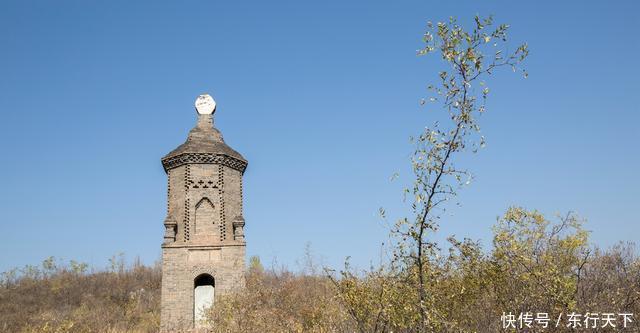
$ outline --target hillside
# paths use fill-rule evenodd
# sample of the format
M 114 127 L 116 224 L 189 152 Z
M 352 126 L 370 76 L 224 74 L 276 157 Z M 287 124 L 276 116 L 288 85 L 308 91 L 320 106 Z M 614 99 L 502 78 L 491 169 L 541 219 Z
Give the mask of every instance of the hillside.
M 137 262 L 129 267 L 125 267 L 123 259 L 111 258 L 111 269 L 87 271 L 87 265 L 74 262 L 67 264 L 57 263 L 52 257 L 43 262 L 42 267 L 28 266 L 3 273 L 0 291 L 0 332 L 156 332 L 159 324 L 159 310 L 161 274 L 158 266 L 148 267 Z

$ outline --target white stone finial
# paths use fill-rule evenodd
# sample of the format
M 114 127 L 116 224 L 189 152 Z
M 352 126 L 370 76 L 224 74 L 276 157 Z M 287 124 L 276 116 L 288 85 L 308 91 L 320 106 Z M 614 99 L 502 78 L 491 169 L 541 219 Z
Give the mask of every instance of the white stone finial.
M 210 115 L 214 113 L 216 107 L 216 103 L 212 97 L 208 94 L 203 94 L 198 96 L 195 102 L 195 107 L 199 115 Z

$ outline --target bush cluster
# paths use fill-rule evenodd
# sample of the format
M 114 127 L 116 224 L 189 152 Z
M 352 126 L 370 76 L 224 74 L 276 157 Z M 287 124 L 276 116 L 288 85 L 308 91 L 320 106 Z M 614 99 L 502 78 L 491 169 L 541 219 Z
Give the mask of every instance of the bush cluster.
M 477 241 L 451 239 L 448 247 L 429 260 L 425 270 L 429 321 L 426 327 L 420 325 L 421 315 L 417 305 L 416 273 L 401 265 L 384 264 L 367 270 L 357 270 L 347 266 L 338 272 L 311 264 L 299 273 L 283 268 L 264 268 L 257 257 L 252 258 L 246 274 L 246 287 L 235 293 L 217 297 L 208 319 L 212 332 L 274 333 L 279 332 L 504 332 L 500 318 L 503 313 L 544 312 L 554 317 L 560 313 L 640 313 L 640 261 L 634 244 L 619 244 L 604 251 L 588 244 L 589 234 L 582 229 L 578 219 L 570 215 L 553 222 L 534 211 L 512 208 L 495 224 L 492 248 L 484 250 Z M 89 271 L 87 265 L 74 262 L 62 264 L 50 257 L 37 267 L 29 266 L 4 272 L 0 284 L 0 331 L 21 333 L 158 332 L 159 326 L 161 270 L 158 264 L 150 267 L 137 262 L 125 266 L 123 258 L 113 257 L 109 269 Z M 637 316 L 626 332 L 640 332 Z M 576 331 L 562 326 L 552 332 Z M 602 332 L 582 328 L 581 332 Z

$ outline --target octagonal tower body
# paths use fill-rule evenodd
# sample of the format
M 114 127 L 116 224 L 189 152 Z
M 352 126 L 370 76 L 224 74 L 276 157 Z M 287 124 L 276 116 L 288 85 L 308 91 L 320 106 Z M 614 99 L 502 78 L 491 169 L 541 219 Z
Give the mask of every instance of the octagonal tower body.
M 240 154 L 225 144 L 221 134 L 213 125 L 214 105 L 210 112 L 202 112 L 199 108 L 197 125 L 190 131 L 186 142 L 165 156 L 162 163 L 168 177 L 168 205 L 162 254 L 161 327 L 162 332 L 185 328 L 199 327 L 203 309 L 215 303 L 215 297 L 243 286 L 245 261 L 244 221 L 242 211 L 242 177 L 248 163 Z

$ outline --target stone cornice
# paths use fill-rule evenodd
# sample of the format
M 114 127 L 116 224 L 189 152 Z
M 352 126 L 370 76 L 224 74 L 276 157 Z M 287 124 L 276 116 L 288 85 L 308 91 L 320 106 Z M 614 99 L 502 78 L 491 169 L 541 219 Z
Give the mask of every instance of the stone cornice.
M 238 247 L 246 247 L 246 242 L 242 241 L 229 241 L 213 245 L 195 244 L 188 242 L 183 242 L 177 241 L 175 242 L 162 244 L 160 248 L 186 248 L 190 250 L 200 250 L 209 249 L 218 250 L 223 248 Z
M 165 172 L 171 169 L 187 164 L 220 164 L 226 166 L 244 173 L 247 166 L 247 162 L 233 157 L 222 154 L 206 153 L 183 153 L 178 155 L 167 157 L 162 159 L 162 162 Z

